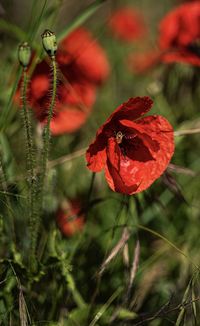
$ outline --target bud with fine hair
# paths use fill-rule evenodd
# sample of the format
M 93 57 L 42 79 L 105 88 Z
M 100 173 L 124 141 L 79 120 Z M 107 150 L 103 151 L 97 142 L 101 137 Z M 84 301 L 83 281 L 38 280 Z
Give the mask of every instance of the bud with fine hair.
M 41 34 L 43 46 L 45 50 L 47 53 L 51 58 L 55 56 L 57 49 L 57 43 L 55 34 L 49 30 L 45 30 L 42 35 Z
M 23 43 L 19 45 L 18 52 L 18 57 L 20 64 L 24 67 L 22 68 L 26 68 L 29 65 L 31 57 L 31 49 L 28 43 L 27 42 L 23 42 Z

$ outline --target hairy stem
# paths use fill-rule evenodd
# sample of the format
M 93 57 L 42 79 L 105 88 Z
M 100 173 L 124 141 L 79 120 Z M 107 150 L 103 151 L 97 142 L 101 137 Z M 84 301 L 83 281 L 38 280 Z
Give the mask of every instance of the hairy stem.
M 43 149 L 41 154 L 40 173 L 39 180 L 38 199 L 37 208 L 38 212 L 37 219 L 35 222 L 34 227 L 34 235 L 32 241 L 32 257 L 35 257 L 37 241 L 39 229 L 40 219 L 42 210 L 44 193 L 44 187 L 47 168 L 47 165 L 49 156 L 50 142 L 51 138 L 50 127 L 50 123 L 53 115 L 53 111 L 55 104 L 56 100 L 57 78 L 57 71 L 55 58 L 53 55 L 52 60 L 53 75 L 52 96 L 50 106 L 48 112 L 47 122 L 44 128 L 43 137 Z
M 28 188 L 28 204 L 29 222 L 29 226 L 31 241 L 30 248 L 32 254 L 33 250 L 34 228 L 37 214 L 36 207 L 36 181 L 34 169 L 35 167 L 35 156 L 34 151 L 33 140 L 32 129 L 30 121 L 29 112 L 27 106 L 27 87 L 28 81 L 26 68 L 23 69 L 22 93 L 22 113 L 26 139 L 27 166 Z M 31 253 L 30 258 L 32 255 Z
M 49 110 L 47 119 L 47 123 L 44 129 L 44 148 L 42 160 L 43 165 L 42 166 L 42 179 L 44 182 L 45 175 L 46 173 L 47 163 L 49 155 L 50 140 L 51 136 L 50 131 L 50 124 L 53 114 L 53 110 L 55 105 L 56 97 L 57 78 L 57 73 L 55 57 L 52 58 L 53 76 L 53 82 L 52 97 Z

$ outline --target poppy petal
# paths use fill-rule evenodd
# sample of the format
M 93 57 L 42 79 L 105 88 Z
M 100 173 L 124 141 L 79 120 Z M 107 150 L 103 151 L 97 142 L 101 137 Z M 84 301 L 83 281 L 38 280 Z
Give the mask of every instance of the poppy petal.
M 127 132 L 128 136 L 130 139 L 135 137 L 137 135 L 143 142 L 145 146 L 155 152 L 159 149 L 159 145 L 156 139 L 151 138 L 151 134 L 147 133 L 146 130 L 139 122 L 141 120 L 138 120 L 138 123 L 128 120 L 120 120 L 120 124 L 123 126 L 128 127 Z M 133 134 L 133 137 L 132 136 Z
M 199 21 L 200 13 L 200 1 L 195 1 L 191 3 L 186 3 L 179 6 L 170 12 L 161 20 L 160 25 L 160 32 L 159 41 L 160 49 L 166 51 L 160 60 L 166 63 L 179 62 L 191 64 L 196 66 L 200 66 L 199 47 L 198 41 L 200 36 L 199 31 L 200 25 Z
M 139 97 L 131 98 L 126 102 L 125 102 L 118 107 L 111 115 L 107 120 L 104 126 L 111 122 L 112 123 L 116 123 L 116 121 L 121 119 L 134 120 L 138 119 L 150 110 L 153 104 L 153 102 L 151 98 L 147 96 L 143 96 L 145 97 Z
M 114 138 L 110 138 L 108 141 L 106 154 L 107 152 L 107 160 L 105 172 L 105 176 L 108 183 L 111 188 L 115 191 L 123 193 L 129 194 L 135 191 L 138 187 L 138 185 L 131 182 L 130 185 L 124 182 L 122 178 L 120 173 L 121 169 L 121 165 L 123 164 L 124 159 L 122 151 L 121 151 L 119 146 Z
M 121 158 L 120 170 L 119 172 L 121 177 L 125 184 L 130 185 L 130 183 L 135 184 L 139 184 L 138 188 L 134 193 L 142 191 L 146 189 L 163 173 L 167 166 L 174 152 L 174 146 L 173 131 L 171 126 L 168 121 L 164 118 L 160 116 L 150 116 L 142 119 L 137 122 L 139 126 L 140 125 L 146 129 L 146 133 L 154 140 L 156 140 L 159 145 L 159 149 L 155 152 L 152 147 L 148 147 L 148 153 L 145 147 L 141 143 L 139 147 L 134 150 L 134 146 L 129 149 L 129 153 L 125 156 Z M 134 145 L 134 138 L 132 144 Z
M 115 115 L 118 119 L 122 119 L 135 120 L 139 118 L 149 111 L 151 108 L 153 104 L 153 102 L 151 98 L 147 96 L 143 97 L 139 97 L 131 98 L 126 102 L 124 103 L 118 108 L 114 111 L 113 115 Z
M 199 37 L 199 25 L 200 5 L 200 1 L 195 1 L 191 3 L 186 3 L 179 6 L 170 12 L 164 17 L 160 23 L 160 40 L 159 38 L 160 47 L 163 49 L 182 47 L 186 47 L 190 43 L 198 39 Z
M 79 72 L 84 75 L 85 79 L 95 84 L 100 84 L 108 77 L 110 69 L 108 60 L 106 54 L 104 50 L 90 32 L 90 31 L 85 28 L 81 27 L 76 29 L 67 36 L 61 43 L 58 50 L 57 59 L 60 65 L 64 66 L 71 63 L 76 66 Z M 68 74 L 68 68 L 70 68 L 66 66 L 66 74 Z
M 122 154 L 118 144 L 117 144 L 115 139 L 111 137 L 108 141 L 107 149 L 106 154 L 107 152 L 107 160 L 105 168 L 105 176 L 109 186 L 112 190 L 123 193 L 128 194 L 130 194 L 137 189 L 138 185 L 136 184 L 131 184 L 130 186 L 125 183 L 120 174 L 120 170 L 122 158 Z
M 94 142 L 90 145 L 86 153 L 86 156 L 87 166 L 90 170 L 94 172 L 98 172 L 102 170 L 104 168 L 106 160 L 106 145 L 107 139 L 99 130 L 99 133 L 96 138 Z
M 200 56 L 197 55 L 188 51 L 189 50 L 180 49 L 182 50 L 172 50 L 163 54 L 161 57 L 161 61 L 165 63 L 169 63 L 180 62 L 188 64 L 191 64 L 195 66 L 200 66 Z
M 107 158 L 115 169 L 118 170 L 119 170 L 120 166 L 120 157 L 121 151 L 119 147 L 114 138 L 109 138 L 107 144 L 106 150 Z
M 89 113 L 91 112 L 87 111 L 89 112 L 84 111 L 77 107 L 69 106 L 63 106 L 61 110 L 57 111 L 55 115 L 52 119 L 50 123 L 50 128 L 52 135 L 59 135 L 65 133 L 69 133 L 74 132 L 77 130 L 85 123 Z
M 126 184 L 124 182 L 119 173 L 111 163 L 112 162 L 108 161 L 105 167 L 105 177 L 109 186 L 113 191 L 130 195 L 137 192 L 138 185 L 136 184 L 129 186 Z

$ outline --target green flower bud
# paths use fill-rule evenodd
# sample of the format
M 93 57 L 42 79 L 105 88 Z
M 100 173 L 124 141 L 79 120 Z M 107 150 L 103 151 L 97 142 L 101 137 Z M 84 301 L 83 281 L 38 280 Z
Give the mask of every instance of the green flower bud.
M 28 43 L 27 42 L 23 42 L 23 43 L 19 45 L 18 52 L 18 58 L 21 65 L 25 68 L 28 66 L 31 58 L 31 49 Z
M 57 43 L 55 34 L 49 30 L 45 30 L 41 36 L 42 38 L 43 46 L 46 52 L 47 52 L 50 57 L 54 57 L 56 53 L 57 49 Z

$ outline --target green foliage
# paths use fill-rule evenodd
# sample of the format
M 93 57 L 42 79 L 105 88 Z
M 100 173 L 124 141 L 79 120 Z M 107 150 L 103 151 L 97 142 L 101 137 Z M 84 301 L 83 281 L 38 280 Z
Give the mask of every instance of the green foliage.
M 199 288 L 200 209 L 199 205 L 200 187 L 200 151 L 199 132 L 195 134 L 190 133 L 191 129 L 199 129 L 199 69 L 181 64 L 157 67 L 150 73 L 138 75 L 129 72 L 125 57 L 132 51 L 139 52 L 143 46 L 139 42 L 132 45 L 123 44 L 111 37 L 106 25 L 112 6 L 124 5 L 124 1 L 109 1 L 97 0 L 86 6 L 76 0 L 68 14 L 65 7 L 66 18 L 61 14 L 65 1 L 42 2 L 32 1 L 28 6 L 26 27 L 15 22 L 23 20 L 21 16 L 7 19 L 0 19 L 2 57 L 0 105 L 0 325 L 57 325 L 61 326 L 152 325 L 198 325 L 200 319 Z M 32 59 L 31 68 L 32 73 L 38 60 L 44 56 L 40 39 L 41 32 L 46 28 L 55 29 L 59 42 L 75 28 L 86 23 L 107 52 L 111 67 L 110 77 L 99 90 L 93 111 L 86 124 L 78 132 L 51 138 L 48 129 L 42 140 L 34 116 L 29 117 L 33 134 L 26 135 L 21 118 L 20 110 L 13 99 L 23 72 L 17 61 L 17 43 L 27 41 L 37 54 L 37 59 Z M 153 114 L 162 114 L 170 120 L 176 132 L 176 149 L 171 166 L 167 169 L 168 177 L 163 176 L 146 191 L 135 196 L 128 197 L 112 192 L 106 185 L 102 172 L 94 177 L 86 167 L 84 156 L 85 149 L 94 137 L 97 129 L 117 106 L 128 98 L 139 95 L 150 95 L 154 100 Z M 70 237 L 63 236 L 59 230 L 56 218 L 58 209 L 62 203 L 75 198 L 82 200 L 85 219 L 83 229 Z M 134 2 L 150 19 L 149 27 L 154 33 L 155 25 L 174 2 L 170 1 L 159 2 L 154 9 L 146 0 Z M 54 77 L 54 96 L 50 105 L 53 111 L 57 83 Z M 31 113 L 26 102 L 26 86 L 23 104 L 25 111 Z M 123 230 L 128 230 L 127 240 L 123 242 Z M 140 244 L 140 254 L 135 251 L 138 240 Z M 135 275 L 129 289 L 131 273 Z M 41 142 L 46 146 L 41 150 Z M 5 6 L 9 16 L 9 7 Z M 126 0 L 127 5 L 133 2 Z

